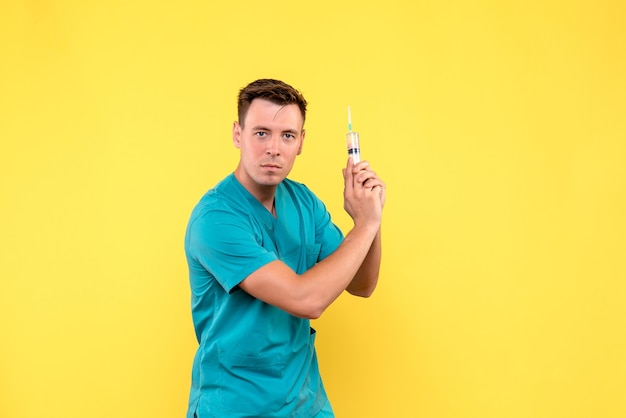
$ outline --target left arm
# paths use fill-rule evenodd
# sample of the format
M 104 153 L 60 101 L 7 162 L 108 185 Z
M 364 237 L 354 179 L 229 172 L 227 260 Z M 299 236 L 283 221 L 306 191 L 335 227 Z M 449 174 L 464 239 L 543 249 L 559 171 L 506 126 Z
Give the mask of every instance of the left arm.
M 364 260 L 350 283 L 346 289 L 352 295 L 363 297 L 369 297 L 374 291 L 376 287 L 379 275 L 381 260 L 382 245 L 381 240 L 381 228 L 379 227 L 376 235 Z M 384 182 L 371 169 L 366 161 L 353 166 L 353 171 L 354 175 L 359 174 L 359 181 L 363 184 L 364 188 L 373 189 L 376 187 L 380 187 L 382 191 L 380 194 L 381 206 L 381 211 L 384 206 L 386 195 L 386 187 Z
M 356 296 L 367 297 L 371 296 L 376 287 L 379 274 L 381 259 L 381 230 L 380 227 L 366 257 L 352 280 L 346 289 L 351 294 Z

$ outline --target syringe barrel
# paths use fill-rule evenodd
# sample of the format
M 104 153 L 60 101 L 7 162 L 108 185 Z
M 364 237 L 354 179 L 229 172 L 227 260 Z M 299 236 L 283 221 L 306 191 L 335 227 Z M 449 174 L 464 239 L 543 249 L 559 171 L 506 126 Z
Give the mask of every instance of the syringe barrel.
M 360 152 L 359 133 L 350 131 L 346 135 L 346 139 L 348 155 L 353 158 L 353 162 L 356 163 L 360 162 Z

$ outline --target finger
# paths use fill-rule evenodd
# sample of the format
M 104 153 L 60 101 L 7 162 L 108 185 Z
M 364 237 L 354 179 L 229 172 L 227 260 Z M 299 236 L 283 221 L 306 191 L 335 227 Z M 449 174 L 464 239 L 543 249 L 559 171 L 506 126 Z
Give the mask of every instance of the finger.
M 380 180 L 377 178 L 368 178 L 363 182 L 363 186 L 366 188 L 370 188 L 377 187 L 377 186 L 384 187 L 384 183 Z
M 353 173 L 356 173 L 360 171 L 365 170 L 369 167 L 369 163 L 366 161 L 361 161 L 358 163 L 353 165 Z
M 364 183 L 370 180 L 374 180 L 378 179 L 376 173 L 370 170 L 365 170 L 356 174 L 356 178 L 357 177 L 355 181 L 360 183 Z
M 345 188 L 347 192 L 348 192 L 352 191 L 354 187 L 353 168 L 354 164 L 352 159 L 351 156 L 348 160 L 347 165 L 345 169 L 343 169 L 344 179 Z

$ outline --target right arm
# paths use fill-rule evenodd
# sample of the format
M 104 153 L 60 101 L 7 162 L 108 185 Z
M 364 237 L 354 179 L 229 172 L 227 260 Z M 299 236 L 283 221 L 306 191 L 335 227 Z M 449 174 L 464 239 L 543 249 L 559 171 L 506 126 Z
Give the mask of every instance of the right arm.
M 258 269 L 245 278 L 239 285 L 245 291 L 255 297 L 299 317 L 316 318 L 349 286 L 368 254 L 379 232 L 381 221 L 383 187 L 365 187 L 366 180 L 372 175 L 370 171 L 362 170 L 354 171 L 351 159 L 344 173 L 345 190 L 344 195 L 346 209 L 354 221 L 354 226 L 342 243 L 332 254 L 301 275 L 297 274 L 281 261 L 273 261 Z

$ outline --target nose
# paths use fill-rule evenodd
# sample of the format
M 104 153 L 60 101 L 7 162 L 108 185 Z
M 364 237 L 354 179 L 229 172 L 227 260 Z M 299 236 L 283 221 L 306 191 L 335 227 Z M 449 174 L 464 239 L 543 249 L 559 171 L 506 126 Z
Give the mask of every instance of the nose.
M 273 136 L 267 141 L 266 150 L 266 154 L 269 155 L 276 156 L 280 155 L 280 151 L 279 147 L 280 143 L 280 139 Z

